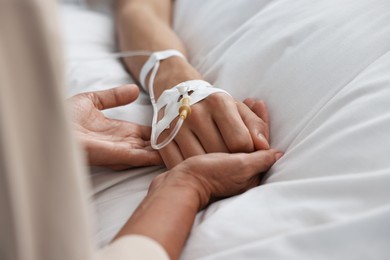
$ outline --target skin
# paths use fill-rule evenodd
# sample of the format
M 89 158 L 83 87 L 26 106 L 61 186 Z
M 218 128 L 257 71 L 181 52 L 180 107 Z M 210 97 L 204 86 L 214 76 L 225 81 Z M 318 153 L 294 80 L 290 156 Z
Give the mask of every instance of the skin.
M 115 170 L 122 170 L 139 166 L 158 165 L 162 165 L 163 162 L 158 152 L 153 150 L 150 146 L 150 127 L 142 126 L 126 121 L 111 119 L 104 116 L 102 110 L 129 104 L 137 98 L 139 93 L 139 88 L 135 85 L 126 85 L 103 91 L 83 93 L 74 96 L 68 100 L 72 114 L 74 132 L 79 141 L 82 145 L 88 156 L 89 165 L 96 166 L 103 166 L 111 168 Z M 269 118 L 267 109 L 264 102 L 252 99 L 246 99 L 243 104 L 238 104 L 244 110 L 249 110 L 258 116 L 253 121 L 251 117 L 244 118 L 249 124 L 253 124 L 253 128 L 258 128 L 260 132 L 264 134 L 269 141 Z
M 119 106 L 126 105 L 133 101 L 138 97 L 139 91 L 138 87 L 134 85 L 125 85 L 120 87 L 98 92 L 92 92 L 80 94 L 73 97 L 68 100 L 71 105 L 73 120 L 73 128 L 76 135 L 82 145 L 87 152 L 89 164 L 96 166 L 105 166 L 117 170 L 121 170 L 138 166 L 159 165 L 163 164 L 162 160 L 158 152 L 152 149 L 149 143 L 151 128 L 124 121 L 106 118 L 101 110 Z
M 272 149 L 246 153 L 229 154 L 225 153 L 216 153 L 194 156 L 180 163 L 170 170 L 154 178 L 149 188 L 148 194 L 114 239 L 133 234 L 143 235 L 152 238 L 164 247 L 171 259 L 178 259 L 188 237 L 196 215 L 199 211 L 214 201 L 239 194 L 260 184 L 263 174 L 282 156 L 281 152 Z M 126 85 L 120 87 L 104 91 L 86 93 L 77 95 L 68 100 L 73 116 L 73 125 L 77 136 L 87 151 L 90 164 L 110 166 L 114 168 L 123 168 L 142 165 L 157 164 L 162 162 L 157 152 L 150 149 L 148 139 L 150 132 L 150 128 L 141 126 L 127 122 L 105 118 L 101 111 L 103 109 L 124 105 L 136 99 L 139 89 L 134 85 Z M 263 102 L 250 99 L 246 99 L 246 109 L 251 109 L 267 121 L 269 116 Z
M 214 94 L 192 107 L 192 114 L 185 122 L 179 134 L 172 143 L 158 153 L 150 149 L 149 144 L 150 128 L 122 121 L 105 118 L 100 110 L 127 104 L 134 100 L 139 93 L 134 86 L 124 86 L 113 90 L 80 94 L 70 100 L 74 117 L 74 127 L 79 139 L 87 151 L 90 164 L 120 169 L 136 166 L 158 164 L 164 162 L 170 170 L 156 177 L 151 184 L 147 195 L 137 209 L 114 239 L 133 234 L 143 235 L 152 238 L 164 247 L 171 259 L 178 259 L 189 234 L 197 213 L 214 201 L 242 193 L 260 184 L 263 175 L 283 154 L 269 147 L 269 121 L 268 112 L 264 102 L 251 99 L 239 103 L 226 94 Z M 170 26 L 171 2 L 167 0 L 116 0 L 119 44 L 122 50 L 148 50 L 155 51 L 175 48 L 185 54 L 185 48 Z M 200 74 L 188 63 L 179 58 L 172 58 L 162 62 L 155 84 L 155 93 L 157 97 L 166 89 L 186 80 L 201 79 Z M 125 64 L 136 80 L 146 59 L 141 57 L 125 59 Z
M 212 201 L 236 195 L 241 193 L 260 184 L 262 175 L 283 155 L 275 150 L 263 150 L 247 154 L 225 154 L 219 153 L 196 156 L 186 160 L 167 172 L 155 178 L 146 197 L 119 233 L 115 239 L 128 234 L 136 234 L 150 237 L 162 245 L 166 250 L 171 259 L 178 259 L 189 234 L 197 212 L 208 205 Z
M 259 117 L 244 104 L 223 93 L 215 93 L 204 100 L 192 106 L 192 113 L 185 121 L 181 130 L 174 140 L 166 147 L 159 151 L 166 166 L 170 169 L 187 158 L 194 156 L 208 153 L 223 152 L 237 153 L 242 152 L 252 152 L 256 150 L 269 149 L 268 130 L 268 123 L 265 118 Z M 171 28 L 172 4 L 171 0 L 116 0 L 116 15 L 119 46 L 122 51 L 137 50 L 159 51 L 169 49 L 176 49 L 187 55 L 186 50 L 181 41 Z M 161 62 L 161 66 L 156 78 L 154 86 L 155 96 L 158 98 L 164 90 L 168 89 L 184 81 L 203 78 L 189 63 L 178 57 L 173 57 Z M 139 80 L 140 70 L 146 61 L 147 57 L 131 57 L 124 60 L 127 68 L 136 80 Z M 159 142 L 168 136 L 170 130 L 166 130 L 160 137 Z

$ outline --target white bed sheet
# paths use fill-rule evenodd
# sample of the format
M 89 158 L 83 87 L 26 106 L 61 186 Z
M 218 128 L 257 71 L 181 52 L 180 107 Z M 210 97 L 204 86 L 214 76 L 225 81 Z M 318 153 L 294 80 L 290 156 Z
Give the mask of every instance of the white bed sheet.
M 181 259 L 390 259 L 390 118 L 390 2 L 386 0 L 304 0 L 288 1 L 284 0 L 240 1 L 213 0 L 205 1 L 179 0 L 176 4 L 174 19 L 175 28 L 189 50 L 192 64 L 212 83 L 227 90 L 239 99 L 249 96 L 264 99 L 270 108 L 271 120 L 272 146 L 285 151 L 284 157 L 274 165 L 267 176 L 265 184 L 246 193 L 214 204 L 199 214 Z M 115 48 L 112 20 L 109 15 L 68 6 L 63 8 L 65 39 L 69 63 L 69 94 L 107 88 L 132 81 L 119 62 L 111 60 L 80 62 L 76 58 L 112 52 Z M 97 239 L 102 246 L 114 235 L 145 194 L 150 180 L 163 168 L 143 168 L 116 174 L 104 169 L 95 169 L 92 178 L 94 186 L 94 203 L 98 214 Z M 144 94 L 135 104 L 106 112 L 108 116 L 148 124 L 152 111 Z

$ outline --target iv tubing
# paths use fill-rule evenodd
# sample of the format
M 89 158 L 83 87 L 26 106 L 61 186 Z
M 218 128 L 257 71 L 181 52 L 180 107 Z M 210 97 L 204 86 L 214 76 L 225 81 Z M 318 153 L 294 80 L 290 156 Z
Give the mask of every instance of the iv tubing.
M 153 52 L 140 50 L 141 51 L 131 51 L 119 52 L 106 55 L 97 56 L 91 57 L 82 57 L 73 59 L 71 60 L 85 61 L 103 59 L 123 58 L 127 57 L 144 56 L 149 56 L 153 55 Z M 185 118 L 180 116 L 174 128 L 166 139 L 159 144 L 157 144 L 157 138 L 154 131 L 152 131 L 151 138 L 151 145 L 153 149 L 159 150 L 163 148 L 171 142 L 175 137 L 181 128 Z M 149 83 L 149 92 L 150 98 L 153 108 L 153 115 L 152 128 L 156 128 L 157 122 L 158 114 L 156 102 L 154 94 L 154 87 L 153 89 L 154 81 L 156 76 L 160 65 L 160 61 L 157 61 L 153 68 L 150 78 Z
M 159 144 L 157 144 L 156 136 L 154 131 L 152 131 L 151 138 L 151 144 L 153 149 L 159 150 L 163 148 L 171 142 L 175 137 L 179 131 L 184 121 L 185 120 L 181 117 L 180 116 L 173 130 L 165 140 Z M 160 64 L 158 60 L 152 71 L 149 81 L 149 93 L 154 113 L 153 117 L 152 128 L 156 127 L 157 123 L 158 112 L 154 94 L 154 88 L 153 90 L 154 81 L 158 71 Z

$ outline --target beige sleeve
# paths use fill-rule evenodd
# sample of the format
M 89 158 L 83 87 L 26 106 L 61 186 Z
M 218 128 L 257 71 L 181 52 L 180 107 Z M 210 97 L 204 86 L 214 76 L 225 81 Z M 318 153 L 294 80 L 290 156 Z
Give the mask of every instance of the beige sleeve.
M 107 260 L 111 259 L 122 260 L 134 259 L 141 260 L 170 260 L 164 248 L 160 244 L 149 238 L 144 236 L 136 235 L 130 235 L 121 238 L 115 241 L 115 242 L 99 251 L 97 259 L 100 260 Z
M 65 110 L 62 89 L 62 62 L 55 0 L 0 0 L 0 228 L 1 232 L 0 247 L 0 259 L 25 260 L 59 260 L 168 259 L 164 249 L 155 242 L 145 237 L 133 236 L 124 237 L 101 251 L 96 250 L 91 234 L 92 215 L 88 207 L 88 176 L 82 158 L 81 153 L 72 137 Z

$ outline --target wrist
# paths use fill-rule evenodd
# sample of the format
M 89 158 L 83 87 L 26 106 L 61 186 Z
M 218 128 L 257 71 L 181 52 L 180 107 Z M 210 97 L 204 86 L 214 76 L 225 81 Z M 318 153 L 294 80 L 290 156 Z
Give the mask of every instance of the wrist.
M 154 85 L 154 92 L 156 97 L 159 97 L 164 90 L 169 89 L 184 81 L 199 79 L 202 79 L 201 75 L 197 72 L 195 68 L 185 60 L 179 57 L 172 57 L 161 62 L 160 68 L 155 80 Z
M 193 207 L 198 211 L 205 207 L 209 202 L 211 193 L 208 191 L 199 179 L 195 177 L 190 173 L 185 171 L 185 169 L 173 169 L 167 173 L 163 180 L 159 179 L 161 176 L 157 176 L 153 182 L 149 191 L 149 194 L 165 194 L 165 196 L 173 196 L 177 198 L 188 207 Z M 159 182 L 156 186 L 155 182 Z

